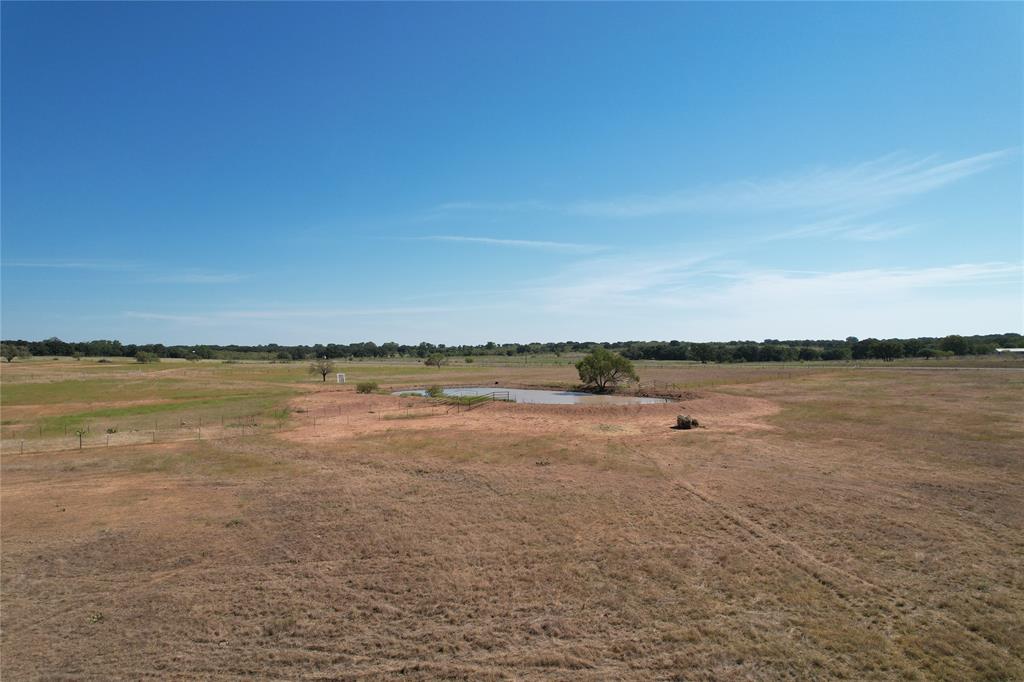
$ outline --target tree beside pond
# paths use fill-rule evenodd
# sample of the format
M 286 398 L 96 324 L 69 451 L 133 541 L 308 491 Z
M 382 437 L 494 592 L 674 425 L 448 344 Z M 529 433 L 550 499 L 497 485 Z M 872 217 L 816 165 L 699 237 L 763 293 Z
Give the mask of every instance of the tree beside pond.
M 595 388 L 599 391 L 614 389 L 620 382 L 629 381 L 638 381 L 638 377 L 631 361 L 617 353 L 613 353 L 602 347 L 596 347 L 589 354 L 579 361 L 576 365 L 581 381 L 587 386 Z

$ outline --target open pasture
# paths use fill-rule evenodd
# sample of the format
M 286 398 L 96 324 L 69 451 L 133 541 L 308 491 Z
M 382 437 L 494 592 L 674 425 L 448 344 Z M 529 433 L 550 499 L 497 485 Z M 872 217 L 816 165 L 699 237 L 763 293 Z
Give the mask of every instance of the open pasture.
M 677 393 L 682 403 L 620 407 L 489 404 L 461 414 L 432 409 L 427 401 L 385 393 L 434 383 L 569 388 L 577 381 L 569 358 L 544 362 L 473 362 L 430 368 L 410 362 L 338 364 L 350 383 L 342 386 L 308 375 L 305 364 L 165 362 L 154 365 L 36 360 L 2 366 L 2 559 L 0 656 L 10 678 L 234 678 L 691 679 L 1018 679 L 1024 676 L 1024 371 L 907 369 L 903 366 L 638 364 L 644 390 Z M 143 429 L 155 418 L 168 424 L 244 416 L 281 429 L 251 429 L 253 435 L 20 454 L 14 442 L 60 440 L 62 425 Z M 677 413 L 691 414 L 707 427 L 685 432 L 670 429 Z M 356 394 L 355 381 L 378 381 L 380 393 Z

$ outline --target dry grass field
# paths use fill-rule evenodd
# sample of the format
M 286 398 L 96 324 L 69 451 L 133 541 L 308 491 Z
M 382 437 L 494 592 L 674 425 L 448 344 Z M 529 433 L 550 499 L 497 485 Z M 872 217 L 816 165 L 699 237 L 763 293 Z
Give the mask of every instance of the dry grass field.
M 640 365 L 643 384 L 682 395 L 680 404 L 622 407 L 491 404 L 460 414 L 422 408 L 423 399 L 357 394 L 353 386 L 314 382 L 302 364 L 161 363 L 153 366 L 39 360 L 2 367 L 0 666 L 4 679 L 380 679 L 871 679 L 1024 680 L 1024 370 L 881 367 Z M 431 369 L 407 363 L 342 365 L 351 382 L 373 378 L 387 391 L 432 383 L 570 387 L 576 378 L 569 363 L 551 362 L 521 365 L 477 364 Z M 20 454 L 21 442 L 59 442 L 62 426 L 141 431 L 155 417 L 176 424 L 250 416 L 263 425 L 245 437 L 149 443 Z M 682 432 L 670 428 L 679 412 L 697 417 L 705 428 Z

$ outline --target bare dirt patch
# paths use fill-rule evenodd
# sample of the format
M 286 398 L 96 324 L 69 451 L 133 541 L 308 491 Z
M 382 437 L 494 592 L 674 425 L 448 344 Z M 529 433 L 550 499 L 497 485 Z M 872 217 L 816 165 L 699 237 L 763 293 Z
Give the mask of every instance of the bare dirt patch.
M 399 428 L 410 431 L 432 431 L 448 429 L 463 431 L 492 431 L 526 436 L 544 434 L 591 434 L 596 430 L 608 435 L 669 439 L 677 435 L 668 430 L 675 422 L 675 416 L 682 408 L 697 417 L 706 428 L 726 431 L 769 430 L 773 428 L 764 419 L 780 409 L 768 399 L 715 393 L 692 394 L 688 400 L 663 404 L 619 406 L 513 404 L 500 402 L 488 403 L 467 411 L 455 411 L 422 398 L 357 394 L 350 391 L 332 390 L 306 394 L 293 400 L 291 406 L 297 411 L 299 427 L 281 437 L 297 442 L 352 438 Z

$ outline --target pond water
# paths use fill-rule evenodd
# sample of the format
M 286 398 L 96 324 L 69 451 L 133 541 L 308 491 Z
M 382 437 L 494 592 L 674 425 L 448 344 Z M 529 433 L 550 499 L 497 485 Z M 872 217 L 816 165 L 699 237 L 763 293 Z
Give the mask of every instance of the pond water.
M 485 387 L 457 387 L 444 389 L 447 396 L 476 396 L 485 395 L 497 391 L 503 394 L 507 392 L 510 399 L 518 403 L 549 404 L 623 405 L 628 404 L 658 404 L 670 401 L 660 398 L 614 395 L 598 395 L 581 392 L 510 388 L 495 386 Z M 426 390 L 419 390 L 394 391 L 393 395 L 411 394 L 426 395 Z

